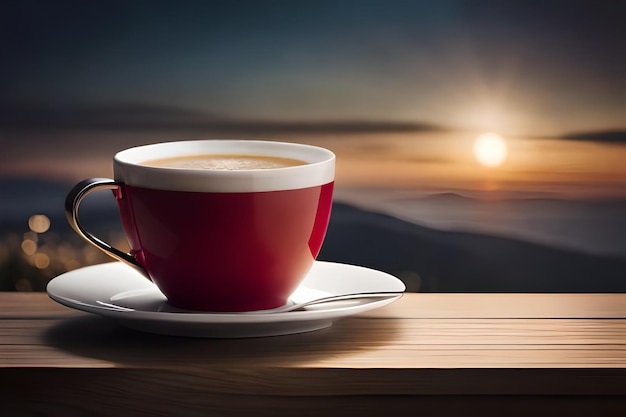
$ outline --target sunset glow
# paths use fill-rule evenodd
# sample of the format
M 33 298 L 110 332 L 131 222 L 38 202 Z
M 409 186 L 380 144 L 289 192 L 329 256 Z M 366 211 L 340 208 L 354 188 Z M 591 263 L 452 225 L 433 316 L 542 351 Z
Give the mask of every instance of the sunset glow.
M 485 133 L 478 137 L 474 143 L 474 155 L 477 161 L 482 165 L 488 167 L 496 167 L 501 165 L 505 160 L 507 156 L 507 146 L 505 140 L 499 135 L 492 133 Z

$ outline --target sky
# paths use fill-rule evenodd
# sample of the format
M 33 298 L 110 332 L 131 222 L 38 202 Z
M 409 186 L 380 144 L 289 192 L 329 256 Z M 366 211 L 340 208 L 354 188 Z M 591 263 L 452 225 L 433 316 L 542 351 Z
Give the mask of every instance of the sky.
M 41 213 L 49 206 L 60 210 L 63 195 L 56 199 L 25 190 L 23 184 L 34 184 L 46 190 L 51 180 L 66 185 L 90 177 L 112 177 L 112 155 L 123 149 L 140 144 L 186 139 L 239 137 L 304 142 L 329 148 L 337 154 L 337 197 L 441 228 L 445 222 L 475 230 L 511 233 L 558 246 L 575 239 L 576 247 L 625 254 L 623 225 L 626 185 L 626 1 L 620 0 L 176 0 L 0 0 L 0 195 L 0 212 Z M 501 134 L 508 154 L 493 167 L 480 162 L 480 156 L 493 158 L 492 149 L 481 155 L 475 152 L 476 139 L 486 131 Z M 506 199 L 518 203 L 531 199 L 539 205 L 482 204 Z M 474 198 L 477 202 L 451 198 L 450 193 Z M 573 133 L 587 133 L 584 140 L 573 140 Z M 541 200 L 560 201 L 546 209 Z
M 562 135 L 572 132 L 626 130 L 626 2 L 605 0 L 500 1 L 482 0 L 401 1 L 397 0 L 275 1 L 70 1 L 6 0 L 0 3 L 0 107 L 9 119 L 14 111 L 89 108 L 101 111 L 116 109 L 158 109 L 161 116 L 191 113 L 229 120 L 310 121 L 372 121 L 426 123 L 462 129 L 491 130 L 510 135 Z

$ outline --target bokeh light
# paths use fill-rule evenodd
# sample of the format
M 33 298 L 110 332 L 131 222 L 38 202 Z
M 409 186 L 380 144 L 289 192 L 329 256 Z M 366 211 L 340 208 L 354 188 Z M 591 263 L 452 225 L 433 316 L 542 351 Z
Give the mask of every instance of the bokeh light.
M 49 230 L 51 223 L 49 217 L 43 214 L 35 214 L 30 217 L 28 221 L 29 228 L 34 232 L 39 233 L 44 233 Z
M 48 255 L 44 253 L 37 253 L 35 256 L 34 261 L 34 265 L 39 269 L 43 269 L 47 268 L 50 264 L 50 259 Z
M 21 247 L 24 253 L 29 256 L 35 254 L 35 253 L 37 249 L 37 244 L 34 240 L 26 239 L 22 241 Z

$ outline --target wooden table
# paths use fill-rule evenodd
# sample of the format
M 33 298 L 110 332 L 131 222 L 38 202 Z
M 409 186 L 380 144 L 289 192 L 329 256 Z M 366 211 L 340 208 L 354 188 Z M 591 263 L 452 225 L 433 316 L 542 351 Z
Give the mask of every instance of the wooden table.
M 224 415 L 377 415 L 395 413 L 415 415 L 561 415 L 626 416 L 626 294 L 408 294 L 390 306 L 336 322 L 331 328 L 306 334 L 255 339 L 225 340 L 195 339 L 151 335 L 128 330 L 109 320 L 59 306 L 42 293 L 0 293 L 0 416 L 26 415 L 117 416 Z

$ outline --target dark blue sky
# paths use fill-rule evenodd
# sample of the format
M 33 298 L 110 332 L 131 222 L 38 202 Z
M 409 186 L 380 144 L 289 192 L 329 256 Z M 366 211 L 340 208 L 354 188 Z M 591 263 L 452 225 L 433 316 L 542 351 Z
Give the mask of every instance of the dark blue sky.
M 367 1 L 54 1 L 17 0 L 0 3 L 1 57 L 0 75 L 1 105 L 7 107 L 148 106 L 194 110 L 221 117 L 276 120 L 380 120 L 424 122 L 517 133 L 558 134 L 572 131 L 626 128 L 626 2 L 603 0 L 575 1 L 505 1 L 479 0 L 405 1 L 391 0 Z

